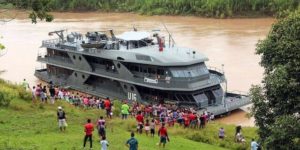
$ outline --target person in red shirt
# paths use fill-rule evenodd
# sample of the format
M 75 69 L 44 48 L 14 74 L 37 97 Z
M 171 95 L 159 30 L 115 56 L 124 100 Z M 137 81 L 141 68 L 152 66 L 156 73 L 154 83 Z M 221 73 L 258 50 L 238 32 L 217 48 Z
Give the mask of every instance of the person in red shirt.
M 111 103 L 109 97 L 107 97 L 107 98 L 104 102 L 104 106 L 106 110 L 106 114 L 107 118 L 111 118 L 110 111 L 111 113 Z
M 144 122 L 144 118 L 142 114 L 141 115 L 141 111 L 139 111 L 137 117 L 136 115 L 137 124 L 138 122 L 137 130 L 141 135 L 142 133 L 142 131 Z
M 85 148 L 86 143 L 89 138 L 90 145 L 90 149 L 92 149 L 92 133 L 94 130 L 94 125 L 92 124 L 90 119 L 88 119 L 86 124 L 84 126 L 85 130 L 84 130 L 86 134 L 85 135 L 84 139 L 84 143 L 83 147 Z
M 162 127 L 158 130 L 158 136 L 160 137 L 160 141 L 159 145 L 160 147 L 162 143 L 163 144 L 163 148 L 164 148 L 167 141 L 167 139 L 169 143 L 170 141 L 168 136 L 167 129 L 165 127 L 165 123 L 162 123 Z
M 190 126 L 191 128 L 195 128 L 196 126 L 197 121 L 196 123 L 197 120 L 196 119 L 196 114 L 191 112 L 188 117 L 190 121 Z

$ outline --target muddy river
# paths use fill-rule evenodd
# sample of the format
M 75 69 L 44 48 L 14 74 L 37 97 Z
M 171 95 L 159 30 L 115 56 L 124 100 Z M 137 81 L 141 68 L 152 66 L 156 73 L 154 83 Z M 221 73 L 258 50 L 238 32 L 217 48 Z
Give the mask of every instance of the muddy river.
M 41 65 L 35 61 L 41 45 L 41 41 L 45 39 L 54 38 L 48 36 L 48 32 L 54 30 L 65 29 L 69 32 L 75 31 L 82 32 L 93 31 L 112 28 L 118 33 L 128 30 L 132 30 L 133 26 L 141 30 L 164 29 L 162 23 L 164 23 L 172 34 L 175 40 L 177 45 L 193 48 L 206 55 L 209 59 L 206 65 L 220 68 L 224 63 L 224 69 L 228 82 L 228 91 L 240 91 L 247 92 L 252 84 L 259 84 L 262 78 L 263 70 L 259 65 L 260 56 L 255 55 L 255 47 L 258 40 L 265 38 L 271 27 L 271 25 L 275 20 L 271 18 L 247 19 L 210 19 L 194 17 L 164 16 L 144 16 L 126 13 L 54 13 L 55 21 L 50 23 L 40 22 L 37 24 L 31 24 L 30 20 L 26 18 L 23 12 L 18 12 L 18 18 L 7 23 L 0 24 L 0 34 L 3 38 L 0 40 L 6 47 L 7 52 L 4 56 L 0 57 L 0 70 L 6 70 L 0 77 L 18 83 L 26 78 L 31 85 L 39 81 L 33 76 L 35 68 Z M 242 111 L 235 111 L 229 116 L 218 120 L 224 123 L 231 123 L 253 126 L 253 119 L 246 118 L 246 112 Z

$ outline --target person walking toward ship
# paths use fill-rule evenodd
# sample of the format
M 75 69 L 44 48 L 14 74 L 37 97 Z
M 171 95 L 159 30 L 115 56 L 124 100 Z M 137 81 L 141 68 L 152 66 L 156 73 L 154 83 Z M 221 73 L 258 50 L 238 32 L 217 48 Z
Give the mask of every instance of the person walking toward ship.
M 100 118 L 97 122 L 97 127 L 99 136 L 103 138 L 104 137 L 106 136 L 105 127 L 105 123 L 106 123 L 104 119 L 103 120 L 103 116 L 100 116 Z
M 90 145 L 90 149 L 92 149 L 92 133 L 94 130 L 94 125 L 92 124 L 90 119 L 87 119 L 87 122 L 84 127 L 85 131 L 84 129 L 85 133 L 84 142 L 83 147 L 85 148 L 87 140 L 89 139 Z
M 158 131 L 158 135 L 160 138 L 159 146 L 161 146 L 161 144 L 163 144 L 163 148 L 165 148 L 165 143 L 166 145 L 167 140 L 170 141 L 168 135 L 167 130 L 165 126 L 165 123 L 162 123 L 162 125 L 160 129 Z
M 53 104 L 54 104 L 55 100 L 55 89 L 53 84 L 51 80 L 49 86 L 50 99 L 50 103 Z
M 122 119 L 125 120 L 126 120 L 129 114 L 129 109 L 130 109 L 126 101 L 125 101 L 123 105 L 121 107 Z
M 127 141 L 125 145 L 130 149 L 128 150 L 138 150 L 138 142 L 136 138 L 134 138 L 135 134 L 134 136 L 134 132 L 131 132 L 131 138 L 128 140 Z
M 108 141 L 107 141 L 105 136 L 103 136 L 101 141 L 100 142 L 101 146 L 101 150 L 106 150 L 109 148 L 107 148 L 109 145 Z
M 104 102 L 104 106 L 106 111 L 106 114 L 107 118 L 111 118 L 111 113 L 110 115 L 111 109 L 111 103 L 109 98 L 108 96 Z
M 36 87 L 34 85 L 32 89 L 31 88 L 32 98 L 32 102 L 34 103 L 36 99 Z
M 66 117 L 66 115 L 61 106 L 58 107 L 57 115 L 58 123 L 60 130 L 61 131 L 65 131 L 67 126 Z
M 45 86 L 41 89 L 40 98 L 41 96 L 41 101 L 47 103 L 47 97 L 46 93 L 47 95 L 46 86 Z M 41 85 L 41 87 L 42 87 L 42 86 Z

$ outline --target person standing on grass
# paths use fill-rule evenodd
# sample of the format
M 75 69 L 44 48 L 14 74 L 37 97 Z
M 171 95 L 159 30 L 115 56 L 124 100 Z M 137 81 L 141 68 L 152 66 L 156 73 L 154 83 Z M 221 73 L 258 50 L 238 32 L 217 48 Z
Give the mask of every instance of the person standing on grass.
M 85 128 L 84 132 L 85 130 L 85 134 L 83 147 L 85 148 L 86 143 L 89 138 L 90 145 L 90 149 L 92 149 L 92 133 L 94 130 L 94 125 L 92 124 L 90 119 L 88 119 L 87 122 L 84 127 Z
M 131 138 L 127 141 L 125 145 L 130 149 L 128 150 L 138 150 L 138 142 L 136 138 L 134 138 L 134 132 L 131 132 Z
M 259 144 L 253 139 L 252 138 L 251 145 L 251 150 L 257 150 L 259 146 Z
M 36 87 L 34 85 L 31 91 L 32 95 L 32 102 L 34 103 L 36 99 Z
M 61 131 L 65 131 L 66 129 L 67 124 L 66 119 L 66 115 L 61 106 L 59 106 L 58 109 L 57 114 L 58 122 L 60 130 Z
M 144 122 L 144 118 L 141 112 L 142 111 L 139 111 L 137 117 L 136 115 L 137 126 L 137 130 L 141 135 L 142 133 L 142 131 Z
M 155 134 L 155 121 L 153 118 L 150 124 L 150 133 L 153 138 Z
M 101 141 L 100 142 L 101 146 L 101 150 L 108 150 L 109 143 L 107 142 L 109 141 L 107 141 L 105 136 L 103 136 Z
M 223 140 L 225 136 L 225 131 L 223 127 L 222 126 L 219 130 L 219 138 Z
M 158 135 L 160 138 L 159 146 L 161 146 L 161 144 L 163 144 L 163 148 L 165 148 L 165 143 L 166 145 L 167 140 L 170 141 L 167 133 L 167 129 L 165 127 L 165 123 L 162 123 L 162 127 L 158 130 Z
M 149 119 L 146 119 L 145 128 L 146 135 L 148 136 L 148 134 L 150 130 L 150 126 Z
M 111 109 L 111 103 L 109 98 L 108 96 L 104 102 L 104 106 L 106 111 L 106 114 L 107 118 L 111 118 L 111 113 L 110 115 Z
M 50 98 L 50 103 L 53 104 L 54 104 L 55 100 L 55 89 L 53 84 L 51 80 L 50 82 L 49 88 Z
M 123 105 L 121 107 L 122 119 L 126 120 L 129 114 L 129 109 L 130 109 L 126 101 L 125 101 Z
M 22 85 L 25 90 L 30 89 L 29 83 L 25 80 L 27 79 L 23 79 Z

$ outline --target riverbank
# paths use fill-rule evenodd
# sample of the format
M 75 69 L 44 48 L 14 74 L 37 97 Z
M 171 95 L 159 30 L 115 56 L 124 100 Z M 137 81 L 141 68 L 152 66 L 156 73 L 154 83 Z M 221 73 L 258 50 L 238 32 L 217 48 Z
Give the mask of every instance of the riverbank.
M 63 101 L 56 102 L 56 104 L 54 105 L 38 103 L 32 103 L 28 93 L 24 93 L 19 86 L 11 84 L 1 80 L 0 85 L 0 93 L 5 93 L 11 100 L 11 101 L 8 107 L 1 107 L 0 112 L 0 123 L 2 127 L 0 129 L 0 149 L 50 149 L 80 149 L 82 146 L 83 130 L 83 126 L 87 118 L 91 118 L 95 122 L 98 117 L 105 114 L 103 110 L 77 108 Z M 177 149 L 192 149 L 196 147 L 200 149 L 214 150 L 233 149 L 249 149 L 250 139 L 257 137 L 256 128 L 244 127 L 243 129 L 243 133 L 247 141 L 245 145 L 234 142 L 235 126 L 216 123 L 209 123 L 206 128 L 201 130 L 197 129 L 184 129 L 177 125 L 174 127 L 168 127 L 171 140 L 166 149 L 172 150 Z M 121 120 L 118 116 L 114 116 L 114 119 L 108 120 L 107 127 L 107 136 L 110 143 L 110 149 L 124 149 L 124 143 L 129 137 L 131 131 L 135 131 L 136 127 L 135 119 L 130 119 L 125 121 Z M 67 115 L 68 127 L 66 133 L 61 133 L 58 131 L 56 119 L 56 108 L 62 105 Z M 140 149 L 149 150 L 154 150 L 158 148 L 156 144 L 159 140 L 158 137 L 151 138 L 144 135 L 137 135 Z M 226 132 L 226 136 L 225 140 L 219 140 L 217 135 L 219 127 L 224 127 Z M 120 104 L 116 101 L 114 104 L 115 108 L 114 114 L 116 115 L 120 112 L 119 108 Z M 98 139 L 95 131 L 94 141 L 95 149 L 99 149 Z M 0 101 L 4 100 L 0 96 Z
M 83 1 L 79 0 L 67 1 L 57 0 L 53 0 L 48 3 L 47 7 L 51 10 L 56 11 L 69 11 L 82 12 L 91 11 L 114 12 L 133 12 L 146 15 L 171 15 L 196 16 L 218 18 L 230 18 L 251 17 L 280 16 L 285 15 L 288 11 L 293 11 L 300 8 L 300 2 L 297 0 L 281 0 L 277 1 L 271 0 L 254 0 L 250 1 L 230 0 L 225 1 L 223 0 L 173 0 L 169 1 L 163 0 L 109 0 L 111 1 L 103 0 L 97 0 Z M 30 9 L 32 4 L 27 1 L 23 1 L 19 2 L 3 2 L 0 4 L 0 8 L 7 8 Z

